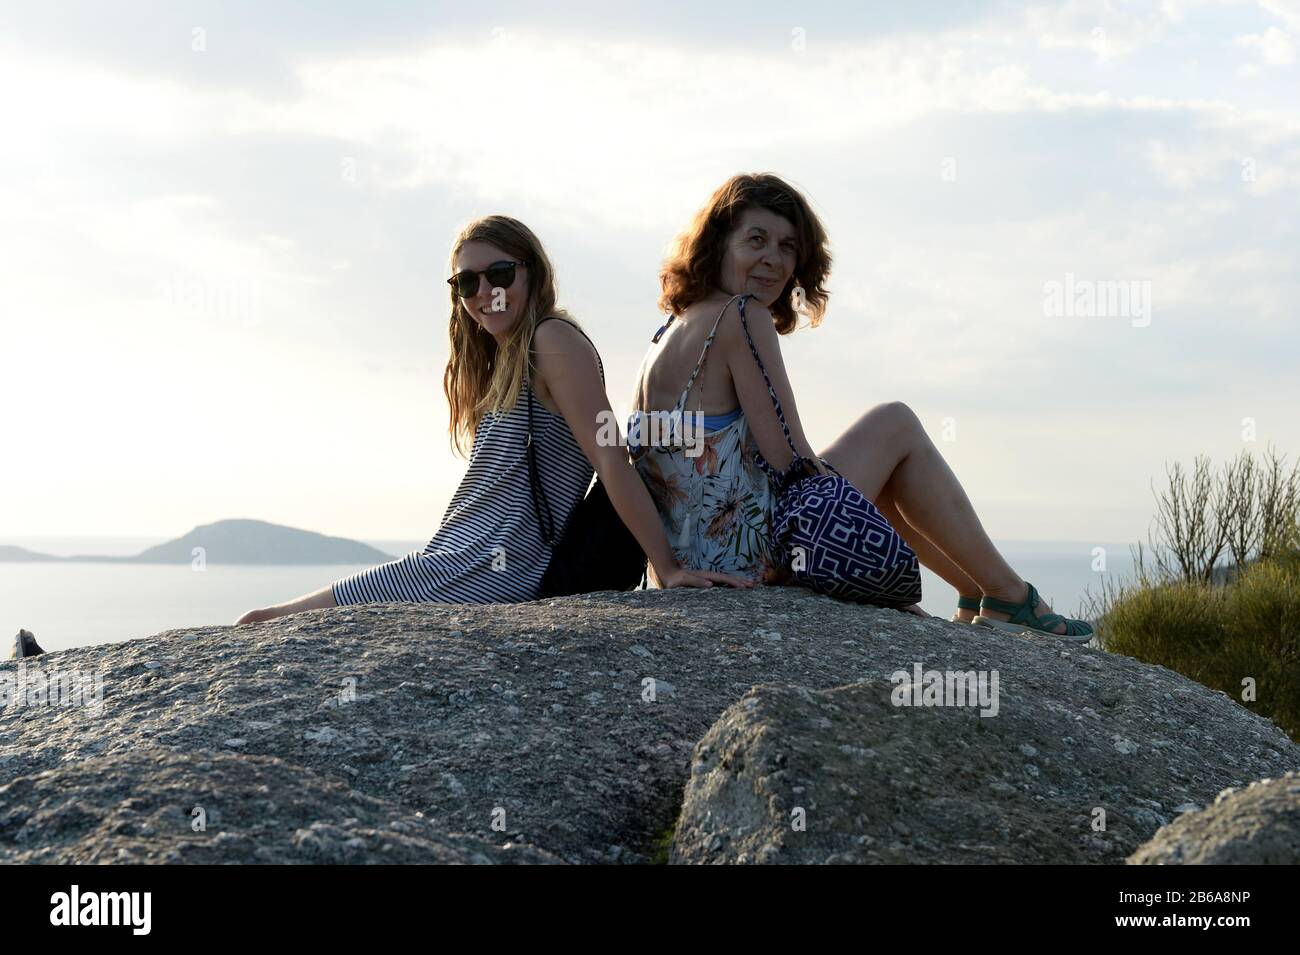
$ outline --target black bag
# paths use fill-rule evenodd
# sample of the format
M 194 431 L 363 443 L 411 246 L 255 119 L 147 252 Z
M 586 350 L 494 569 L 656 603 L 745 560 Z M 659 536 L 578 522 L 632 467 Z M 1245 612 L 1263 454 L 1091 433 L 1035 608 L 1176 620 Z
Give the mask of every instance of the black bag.
M 539 598 L 557 597 L 605 590 L 622 591 L 632 590 L 645 583 L 647 562 L 641 547 L 614 508 L 598 475 L 588 492 L 574 507 L 561 537 L 556 538 L 553 518 L 539 477 L 536 459 L 536 443 L 533 432 L 531 390 L 526 372 L 525 377 L 525 399 L 528 410 L 528 434 L 526 447 L 533 505 L 544 540 L 553 547 L 552 557 L 541 582 Z

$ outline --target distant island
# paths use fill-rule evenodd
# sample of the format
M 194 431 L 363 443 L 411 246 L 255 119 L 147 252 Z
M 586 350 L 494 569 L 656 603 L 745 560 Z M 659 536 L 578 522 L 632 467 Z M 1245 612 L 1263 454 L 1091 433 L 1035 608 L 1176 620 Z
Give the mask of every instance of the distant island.
M 201 548 L 204 561 L 211 564 L 294 565 L 366 564 L 389 562 L 394 556 L 357 541 L 251 519 L 229 519 L 198 526 L 179 538 L 147 549 L 134 556 L 81 555 L 64 557 L 39 553 L 18 546 L 0 545 L 0 562 L 49 562 L 53 561 L 144 564 L 190 564 L 195 558 L 195 548 Z

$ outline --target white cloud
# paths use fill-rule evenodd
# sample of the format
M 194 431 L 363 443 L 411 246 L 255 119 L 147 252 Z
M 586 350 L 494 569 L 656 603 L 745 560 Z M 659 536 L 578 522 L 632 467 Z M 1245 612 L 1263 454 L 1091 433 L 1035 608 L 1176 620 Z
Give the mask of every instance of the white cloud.
M 1146 143 L 1145 153 L 1147 160 L 1159 176 L 1168 184 L 1182 190 L 1190 189 L 1208 179 L 1224 176 L 1225 167 L 1239 160 L 1228 143 L 1217 143 L 1208 148 L 1178 148 L 1159 140 L 1151 140 Z
M 1238 36 L 1234 42 L 1240 46 L 1257 50 L 1264 63 L 1270 66 L 1286 66 L 1295 62 L 1295 47 L 1290 37 L 1278 28 L 1270 26 L 1264 33 Z
M 1043 49 L 1070 49 L 1091 52 L 1099 64 L 1126 57 L 1164 41 L 1172 25 L 1182 21 L 1182 5 L 1166 0 L 1158 9 L 1141 11 L 1119 8 L 1109 3 L 1099 3 L 1092 0 L 1067 0 L 1055 7 L 1039 6 L 1031 7 L 1024 12 L 1023 30 Z
M 1300 32 L 1300 0 L 1260 0 L 1259 5 L 1262 9 L 1282 19 L 1285 25 L 1289 31 Z
M 130 73 L 62 57 L 44 56 L 12 46 L 0 47 L 0 113 L 6 125 L 5 158 L 11 162 L 23 160 L 47 161 L 69 145 L 69 138 L 116 137 L 156 146 L 186 142 L 219 132 L 226 116 L 252 106 L 247 94 L 219 91 L 200 91 L 173 80 Z

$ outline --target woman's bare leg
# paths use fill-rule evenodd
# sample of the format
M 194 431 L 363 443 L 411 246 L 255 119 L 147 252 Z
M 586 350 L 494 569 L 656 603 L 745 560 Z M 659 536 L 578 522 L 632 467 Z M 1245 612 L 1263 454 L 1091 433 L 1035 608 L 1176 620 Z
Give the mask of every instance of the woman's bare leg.
M 986 595 L 1016 602 L 1026 599 L 1027 585 L 1000 555 L 983 528 L 966 493 L 910 408 L 899 401 L 878 405 L 867 412 L 821 454 L 874 503 L 888 483 L 891 501 L 907 524 L 927 539 Z M 1033 611 L 1040 616 L 1051 611 L 1044 600 Z M 990 611 L 985 615 L 997 619 L 1007 619 L 1008 615 Z M 1064 622 L 1055 630 L 1065 632 Z
M 235 625 L 262 622 L 282 616 L 307 610 L 337 607 L 333 594 L 333 584 L 319 590 L 280 604 L 247 612 L 236 621 Z
M 959 596 L 979 596 L 982 592 L 980 586 L 927 538 L 909 524 L 898 509 L 892 497 L 892 487 L 887 483 L 874 503 L 886 517 L 916 554 L 921 564 L 929 569 L 954 588 Z M 957 607 L 958 618 L 966 623 L 974 619 L 976 611 Z

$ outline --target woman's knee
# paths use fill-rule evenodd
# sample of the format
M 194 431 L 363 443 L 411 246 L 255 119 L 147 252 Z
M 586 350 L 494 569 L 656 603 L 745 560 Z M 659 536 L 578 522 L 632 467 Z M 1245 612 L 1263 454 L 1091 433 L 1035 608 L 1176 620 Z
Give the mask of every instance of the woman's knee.
M 879 404 L 870 409 L 863 417 L 872 421 L 873 430 L 880 430 L 895 438 L 900 439 L 905 443 L 923 438 L 926 432 L 919 418 L 906 403 L 897 400 Z
M 890 480 L 893 470 L 926 439 L 919 420 L 907 405 L 896 401 L 879 404 L 864 412 L 822 455 L 870 499 Z
M 919 418 L 906 402 L 896 400 L 884 404 L 893 420 L 901 427 L 912 430 L 925 431 Z

